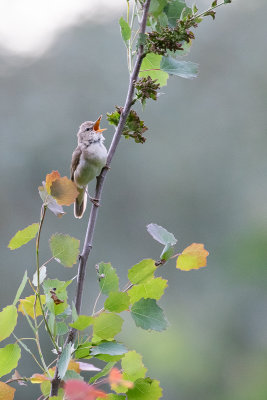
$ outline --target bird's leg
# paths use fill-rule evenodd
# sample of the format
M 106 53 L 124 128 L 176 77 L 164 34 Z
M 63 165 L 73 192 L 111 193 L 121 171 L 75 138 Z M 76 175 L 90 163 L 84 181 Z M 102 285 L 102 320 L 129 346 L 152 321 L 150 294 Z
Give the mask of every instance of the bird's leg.
M 88 192 L 87 188 L 85 188 L 85 191 L 90 201 L 97 207 L 101 206 L 100 205 L 99 199 L 98 199 L 91 197 L 89 193 Z

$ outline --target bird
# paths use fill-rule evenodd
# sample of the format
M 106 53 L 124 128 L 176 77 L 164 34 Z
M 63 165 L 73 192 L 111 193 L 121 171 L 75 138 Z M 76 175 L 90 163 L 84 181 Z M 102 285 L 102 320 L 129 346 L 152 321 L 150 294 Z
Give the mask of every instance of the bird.
M 72 155 L 70 170 L 71 170 L 71 179 L 76 185 L 79 194 L 76 199 L 74 205 L 74 216 L 77 218 L 82 218 L 86 208 L 87 202 L 87 189 L 88 183 L 97 177 L 100 173 L 102 169 L 106 164 L 107 158 L 107 150 L 104 144 L 105 139 L 102 134 L 105 129 L 100 129 L 100 123 L 102 116 L 101 114 L 100 116 L 95 122 L 91 121 L 85 121 L 80 126 L 77 134 L 78 144 Z M 89 196 L 91 201 L 96 205 L 99 205 L 97 199 L 94 199 Z

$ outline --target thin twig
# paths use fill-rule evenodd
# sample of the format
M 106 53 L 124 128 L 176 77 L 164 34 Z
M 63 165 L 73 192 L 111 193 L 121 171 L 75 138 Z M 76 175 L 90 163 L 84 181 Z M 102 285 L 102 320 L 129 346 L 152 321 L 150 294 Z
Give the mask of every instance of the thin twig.
M 102 193 L 107 172 L 110 168 L 110 165 L 120 140 L 126 120 L 132 106 L 134 91 L 134 83 L 138 77 L 142 61 L 145 55 L 144 52 L 144 48 L 143 44 L 140 44 L 132 74 L 130 76 L 128 91 L 124 107 L 120 116 L 120 120 L 113 137 L 108 153 L 106 165 L 102 170 L 97 180 L 95 194 L 94 198 L 101 200 Z M 80 256 L 78 271 L 76 295 L 75 304 L 78 315 L 80 314 L 81 308 L 82 296 L 85 277 L 87 260 L 92 248 L 94 234 L 99 208 L 94 204 L 92 204 L 85 238 L 82 252 Z M 145 34 L 149 8 L 151 0 L 146 0 L 143 7 L 143 16 L 140 25 L 140 33 Z M 61 381 L 58 374 L 58 369 L 56 365 L 54 377 L 52 381 L 50 396 L 57 396 L 59 386 Z M 73 327 L 69 332 L 66 343 L 74 342 L 76 334 L 76 331 Z

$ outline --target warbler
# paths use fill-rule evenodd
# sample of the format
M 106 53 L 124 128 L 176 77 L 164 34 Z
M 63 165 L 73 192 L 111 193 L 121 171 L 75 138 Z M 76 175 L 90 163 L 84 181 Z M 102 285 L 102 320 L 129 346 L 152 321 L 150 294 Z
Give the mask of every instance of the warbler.
M 72 155 L 71 166 L 71 179 L 76 185 L 79 193 L 74 204 L 74 216 L 77 218 L 82 218 L 86 208 L 87 202 L 87 191 L 88 183 L 97 177 L 106 163 L 107 157 L 107 150 L 104 144 L 105 139 L 102 134 L 105 129 L 100 129 L 100 123 L 102 115 L 94 122 L 90 121 L 83 122 L 80 127 L 77 134 L 78 144 Z M 97 200 L 92 198 L 89 196 L 92 202 L 98 205 Z

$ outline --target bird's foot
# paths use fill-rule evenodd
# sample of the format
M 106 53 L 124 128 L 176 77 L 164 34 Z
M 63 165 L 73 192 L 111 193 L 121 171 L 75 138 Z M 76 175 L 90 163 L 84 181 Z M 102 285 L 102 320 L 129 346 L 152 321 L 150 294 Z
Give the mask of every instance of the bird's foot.
M 99 199 L 93 198 L 90 196 L 89 197 L 90 201 L 97 207 L 101 206 L 100 205 Z

